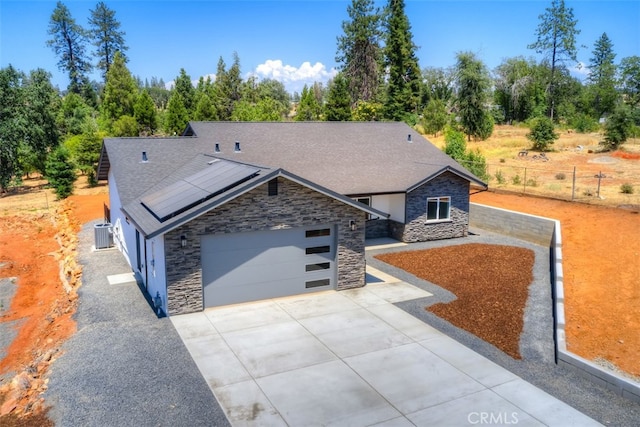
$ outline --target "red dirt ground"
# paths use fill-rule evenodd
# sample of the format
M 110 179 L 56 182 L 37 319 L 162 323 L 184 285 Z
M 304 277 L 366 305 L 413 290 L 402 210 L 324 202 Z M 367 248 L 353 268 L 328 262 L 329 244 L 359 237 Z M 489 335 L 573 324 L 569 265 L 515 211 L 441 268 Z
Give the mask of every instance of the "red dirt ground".
M 470 197 L 473 202 L 560 220 L 562 229 L 566 327 L 568 350 L 590 360 L 604 358 L 632 376 L 640 377 L 640 214 L 628 210 L 517 195 L 482 192 Z
M 106 187 L 94 189 L 78 189 L 81 195 L 73 196 L 62 202 L 56 201 L 50 194 L 44 197 L 45 190 L 29 191 L 25 194 L 3 196 L 0 200 L 0 211 L 4 209 L 4 215 L 0 215 L 0 277 L 17 277 L 17 289 L 9 307 L 5 306 L 0 313 L 0 322 L 20 321 L 17 335 L 7 350 L 7 356 L 0 361 L 0 374 L 10 373 L 15 374 L 12 380 L 0 384 L 0 425 L 32 425 L 46 423 L 46 413 L 41 396 L 46 389 L 46 370 L 59 354 L 62 343 L 76 331 L 76 324 L 72 317 L 75 312 L 77 299 L 76 289 L 80 284 L 81 269 L 76 260 L 77 233 L 81 224 L 103 216 L 103 203 L 107 201 Z M 29 205 L 32 197 L 38 197 L 38 206 Z M 28 200 L 26 205 L 21 204 L 20 200 Z

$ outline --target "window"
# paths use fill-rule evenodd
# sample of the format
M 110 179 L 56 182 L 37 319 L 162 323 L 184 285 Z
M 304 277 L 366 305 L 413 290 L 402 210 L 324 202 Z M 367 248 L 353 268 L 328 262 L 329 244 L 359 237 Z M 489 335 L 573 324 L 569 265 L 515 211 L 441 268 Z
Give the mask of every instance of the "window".
M 355 198 L 356 201 L 364 204 L 367 206 L 371 206 L 371 198 L 369 197 L 359 197 Z
M 330 263 L 328 262 L 325 262 L 321 263 L 309 264 L 305 266 L 306 270 L 306 272 L 310 272 L 322 270 L 326 270 L 330 268 Z
M 330 284 L 330 279 L 320 279 L 322 280 L 317 280 L 309 281 L 305 282 L 305 288 L 312 288 L 324 286 L 329 286 Z
M 330 253 L 330 247 L 331 246 L 328 245 L 324 246 L 310 247 L 305 249 L 305 251 L 307 255 L 316 254 L 326 253 Z
M 434 197 L 427 199 L 427 222 L 444 221 L 450 219 L 450 197 Z
M 275 179 L 271 179 L 268 183 L 268 195 L 270 196 L 274 196 L 278 195 L 278 183 L 277 178 L 273 178 Z
M 330 231 L 329 227 L 324 229 L 320 229 L 310 230 L 305 231 L 305 237 L 308 238 L 326 236 L 330 236 Z

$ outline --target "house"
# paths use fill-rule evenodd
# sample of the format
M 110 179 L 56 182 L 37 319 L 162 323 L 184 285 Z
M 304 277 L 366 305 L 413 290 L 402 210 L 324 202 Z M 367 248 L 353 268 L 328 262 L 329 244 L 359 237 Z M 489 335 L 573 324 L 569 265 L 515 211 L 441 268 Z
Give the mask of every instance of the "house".
M 389 236 L 402 241 L 411 242 L 467 236 L 470 185 L 487 186 L 406 124 L 370 122 L 191 122 L 181 137 L 163 138 L 105 138 L 98 167 L 98 179 L 108 179 L 114 241 L 143 283 L 159 309 L 171 315 L 199 311 L 207 307 L 329 289 L 346 289 L 365 286 L 364 238 Z

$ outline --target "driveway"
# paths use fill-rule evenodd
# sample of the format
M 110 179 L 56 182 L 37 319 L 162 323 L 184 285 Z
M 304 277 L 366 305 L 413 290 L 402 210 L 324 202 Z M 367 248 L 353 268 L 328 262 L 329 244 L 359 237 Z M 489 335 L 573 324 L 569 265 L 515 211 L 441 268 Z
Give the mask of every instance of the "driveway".
M 233 425 L 346 425 L 363 426 L 372 425 L 399 426 L 500 424 L 578 426 L 600 425 L 585 415 L 447 336 L 394 305 L 400 301 L 430 298 L 429 292 L 368 267 L 368 285 L 364 288 L 339 292 L 331 291 L 209 309 L 203 312 L 170 317 L 172 322 L 227 417 Z

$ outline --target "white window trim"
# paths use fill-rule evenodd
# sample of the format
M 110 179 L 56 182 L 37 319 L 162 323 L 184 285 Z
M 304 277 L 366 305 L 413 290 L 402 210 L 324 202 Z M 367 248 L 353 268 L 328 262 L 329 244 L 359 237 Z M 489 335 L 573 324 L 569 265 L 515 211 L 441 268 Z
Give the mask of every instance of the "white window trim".
M 364 196 L 360 197 L 354 197 L 353 200 L 357 202 L 362 203 L 369 207 L 371 207 L 372 201 L 372 197 L 370 196 Z M 373 215 L 368 213 L 366 215 L 366 219 L 368 220 L 372 219 Z M 367 200 L 367 203 L 364 203 L 363 200 Z
M 451 217 L 451 196 L 441 196 L 439 197 L 428 197 L 426 204 L 426 216 L 428 216 L 428 206 L 430 201 L 437 201 L 437 219 L 426 219 L 426 223 L 432 224 L 437 223 L 452 222 Z M 448 199 L 448 210 L 446 218 L 440 218 L 440 208 L 441 204 L 440 202 L 444 199 Z

